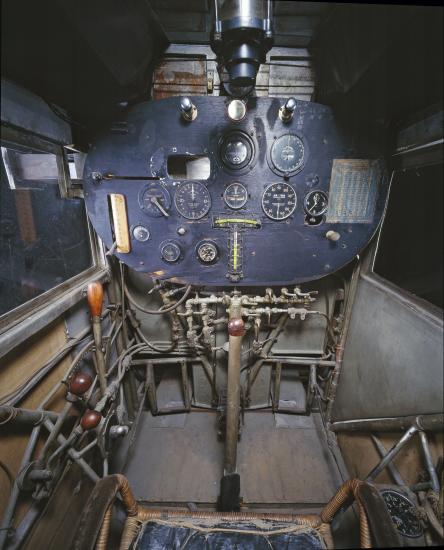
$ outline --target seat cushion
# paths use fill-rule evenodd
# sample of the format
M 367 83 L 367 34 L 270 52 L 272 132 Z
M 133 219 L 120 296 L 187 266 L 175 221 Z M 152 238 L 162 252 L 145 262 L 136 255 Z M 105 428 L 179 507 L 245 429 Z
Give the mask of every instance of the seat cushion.
M 283 523 L 270 520 L 238 521 L 234 523 L 215 519 L 193 520 L 187 519 L 180 520 L 152 520 L 144 524 L 133 546 L 133 550 L 215 550 L 271 550 L 322 550 L 326 547 L 319 533 L 314 528 L 288 523 Z

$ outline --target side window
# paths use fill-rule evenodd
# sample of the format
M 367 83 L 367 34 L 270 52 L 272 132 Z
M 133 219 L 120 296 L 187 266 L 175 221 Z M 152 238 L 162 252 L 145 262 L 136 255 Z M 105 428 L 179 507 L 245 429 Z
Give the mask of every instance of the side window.
M 60 179 L 64 177 L 62 148 L 53 144 L 29 137 L 18 142 L 1 139 L 0 224 L 0 316 L 68 280 L 92 266 L 93 261 L 84 204 L 81 199 L 62 199 L 60 192 Z
M 443 307 L 443 223 L 442 219 L 443 199 L 443 164 L 435 165 L 395 172 L 392 181 L 388 206 L 380 237 L 373 270 L 377 274 L 407 291 L 441 308 Z

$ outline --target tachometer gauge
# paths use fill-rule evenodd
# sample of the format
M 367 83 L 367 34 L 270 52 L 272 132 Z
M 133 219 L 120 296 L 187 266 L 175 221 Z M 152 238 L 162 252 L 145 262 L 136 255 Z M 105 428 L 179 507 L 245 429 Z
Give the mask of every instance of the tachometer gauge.
M 142 188 L 142 189 L 139 195 L 139 204 L 143 211 L 153 217 L 169 216 L 168 211 L 171 206 L 171 197 L 167 189 L 161 183 L 152 183 Z
M 314 217 L 323 215 L 326 211 L 328 206 L 328 198 L 325 192 L 315 190 L 310 192 L 305 196 L 304 201 L 304 208 L 307 214 Z
M 235 182 L 236 183 L 232 183 L 225 189 L 223 197 L 226 204 L 229 208 L 234 209 L 239 209 L 243 207 L 246 203 L 248 198 L 248 192 L 246 188 L 243 184 Z
M 262 206 L 265 214 L 271 219 L 278 221 L 288 218 L 295 210 L 297 202 L 296 193 L 291 185 L 284 183 L 273 183 L 266 188 L 262 197 Z
M 253 155 L 253 145 L 249 137 L 245 134 L 241 132 L 231 132 L 224 136 L 220 143 L 220 156 L 223 163 L 226 167 L 232 170 L 237 170 L 246 167 L 251 162 Z
M 185 218 L 192 220 L 197 220 L 205 216 L 211 208 L 211 197 L 205 185 L 199 182 L 190 181 L 180 184 L 176 191 L 174 199 L 175 205 L 179 213 Z
M 276 139 L 271 148 L 270 155 L 272 166 L 278 173 L 285 174 L 293 173 L 302 168 L 304 161 L 304 145 L 301 139 L 297 136 L 293 134 L 286 134 Z

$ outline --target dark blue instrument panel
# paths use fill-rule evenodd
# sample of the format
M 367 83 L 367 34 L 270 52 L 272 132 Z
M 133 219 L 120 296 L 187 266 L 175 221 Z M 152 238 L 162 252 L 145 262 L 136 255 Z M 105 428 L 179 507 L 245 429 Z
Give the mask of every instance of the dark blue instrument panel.
M 279 116 L 279 110 L 284 100 L 276 98 L 250 98 L 246 103 L 246 115 L 239 121 L 230 120 L 228 108 L 232 98 L 199 96 L 190 98 L 198 111 L 193 121 L 186 121 L 181 114 L 179 97 L 139 104 L 130 111 L 125 119 L 95 141 L 88 156 L 85 168 L 85 199 L 89 216 L 95 229 L 110 250 L 125 234 L 129 236 L 128 247 L 117 248 L 115 254 L 130 267 L 158 278 L 199 285 L 266 285 L 298 283 L 323 277 L 350 262 L 368 244 L 380 221 L 387 197 L 388 183 L 377 146 L 365 135 L 351 135 L 329 107 L 299 100 L 292 120 L 284 123 Z M 119 198 L 120 210 L 115 207 L 115 196 Z

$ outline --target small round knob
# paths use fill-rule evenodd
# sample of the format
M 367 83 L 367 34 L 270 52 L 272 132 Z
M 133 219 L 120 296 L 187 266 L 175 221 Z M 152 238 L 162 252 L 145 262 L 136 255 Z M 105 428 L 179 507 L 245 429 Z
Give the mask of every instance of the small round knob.
M 341 236 L 340 233 L 337 232 L 332 230 L 328 230 L 326 234 L 326 238 L 334 242 L 338 241 L 339 240 Z
M 82 417 L 81 422 L 80 421 L 81 427 L 85 430 L 90 430 L 96 428 L 99 424 L 102 418 L 102 414 L 97 411 L 93 410 L 87 410 Z
M 88 303 L 91 314 L 94 317 L 100 317 L 102 312 L 103 304 L 103 285 L 99 282 L 93 282 L 88 285 L 87 294 Z
M 228 332 L 230 336 L 243 336 L 245 333 L 245 324 L 242 318 L 233 318 L 229 320 L 228 325 Z
M 69 391 L 73 394 L 79 396 L 83 395 L 91 386 L 93 381 L 92 377 L 88 373 L 82 372 L 77 372 L 72 378 L 69 385 Z

